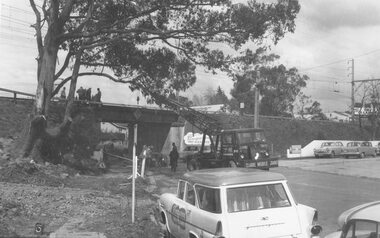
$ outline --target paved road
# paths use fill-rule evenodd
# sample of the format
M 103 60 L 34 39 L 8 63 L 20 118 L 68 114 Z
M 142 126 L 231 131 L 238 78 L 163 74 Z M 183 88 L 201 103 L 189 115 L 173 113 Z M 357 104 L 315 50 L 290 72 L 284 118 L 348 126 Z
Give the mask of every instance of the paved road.
M 319 221 L 324 229 L 322 237 L 338 229 L 337 222 L 338 216 L 344 211 L 354 206 L 367 202 L 376 200 L 380 200 L 380 179 L 375 178 L 361 174 L 354 176 L 350 174 L 334 174 L 333 170 L 337 167 L 336 163 L 341 164 L 340 161 L 328 161 L 329 167 L 323 168 L 327 172 L 319 171 L 312 171 L 312 168 L 318 167 L 317 163 L 327 164 L 324 160 L 313 161 L 300 161 L 300 163 L 282 163 L 279 168 L 272 169 L 273 172 L 278 172 L 284 174 L 287 178 L 294 194 L 298 202 L 307 205 L 317 208 L 319 212 Z M 180 168 L 180 171 L 173 175 L 169 172 L 163 173 L 155 173 L 157 184 L 160 188 L 160 193 L 168 192 L 172 192 L 176 190 L 176 181 L 181 172 L 184 172 L 185 168 Z M 339 165 L 342 169 L 338 171 L 351 171 L 352 163 L 357 163 L 357 161 L 345 161 L 345 166 Z M 367 167 L 362 173 L 374 174 L 375 173 L 368 170 L 373 170 L 380 171 L 375 165 Z M 373 163 L 378 163 L 378 161 L 373 161 Z M 306 162 L 309 166 L 305 166 Z
M 319 212 L 319 221 L 324 229 L 323 233 L 324 235 L 337 230 L 337 218 L 342 212 L 354 206 L 367 202 L 376 200 L 380 200 L 380 180 L 375 179 L 361 178 L 350 176 L 338 175 L 320 172 L 302 170 L 295 168 L 288 168 L 281 167 L 271 170 L 284 174 L 287 178 L 294 194 L 298 202 L 307 205 L 317 208 Z

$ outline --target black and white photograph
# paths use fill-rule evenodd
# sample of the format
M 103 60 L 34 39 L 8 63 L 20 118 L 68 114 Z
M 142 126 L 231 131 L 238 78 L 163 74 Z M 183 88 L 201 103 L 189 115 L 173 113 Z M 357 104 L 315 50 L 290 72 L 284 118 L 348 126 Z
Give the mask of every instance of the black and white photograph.
M 380 238 L 380 0 L 48 0 L 0 0 L 0 238 L 299 238 Z

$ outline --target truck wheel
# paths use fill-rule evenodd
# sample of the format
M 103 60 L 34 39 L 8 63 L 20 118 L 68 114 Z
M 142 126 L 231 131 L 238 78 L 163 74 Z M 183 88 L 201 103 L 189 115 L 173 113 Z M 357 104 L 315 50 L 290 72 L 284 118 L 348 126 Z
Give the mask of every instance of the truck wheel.
M 190 162 L 187 163 L 187 168 L 189 171 L 193 171 L 194 169 L 193 164 Z
M 236 163 L 233 161 L 229 161 L 229 166 L 233 168 L 237 167 Z
M 191 171 L 199 169 L 199 166 L 197 166 L 197 162 L 193 160 L 190 160 L 187 164 L 187 168 L 190 172 Z

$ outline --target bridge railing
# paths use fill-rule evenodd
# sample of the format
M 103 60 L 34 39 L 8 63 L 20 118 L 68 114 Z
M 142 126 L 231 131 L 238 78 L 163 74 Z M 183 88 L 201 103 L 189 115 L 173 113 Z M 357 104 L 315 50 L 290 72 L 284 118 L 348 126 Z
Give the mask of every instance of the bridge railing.
M 20 98 L 20 97 L 18 98 L 17 95 L 21 95 L 29 97 L 29 98 L 27 98 L 28 100 L 30 97 L 33 98 L 36 96 L 32 94 L 19 91 L 7 89 L 5 88 L 0 88 L 0 91 L 8 93 L 13 94 L 13 99 L 14 103 L 17 103 L 17 99 L 25 99 L 26 98 Z M 11 98 L 12 100 L 12 97 L 8 97 Z

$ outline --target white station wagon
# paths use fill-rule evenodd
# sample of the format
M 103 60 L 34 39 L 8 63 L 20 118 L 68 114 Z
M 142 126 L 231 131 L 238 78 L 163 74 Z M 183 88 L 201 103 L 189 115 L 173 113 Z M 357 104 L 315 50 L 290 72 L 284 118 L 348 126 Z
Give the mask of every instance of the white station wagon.
M 283 175 L 276 173 L 245 168 L 222 168 L 218 169 L 198 170 L 185 173 L 178 183 L 177 194 L 166 193 L 161 195 L 159 202 L 161 221 L 166 228 L 168 237 L 187 238 L 240 238 L 257 237 L 261 238 L 270 237 L 289 237 L 296 238 L 317 237 L 323 228 L 316 224 L 319 215 L 314 208 L 299 204 L 295 201 Z

